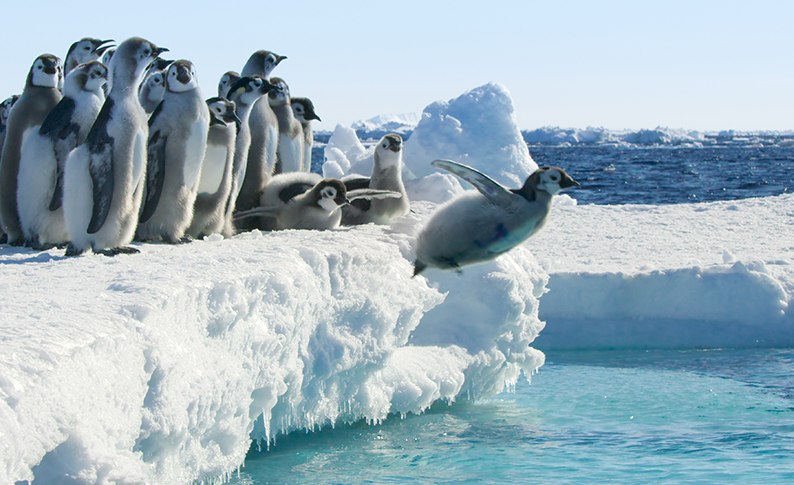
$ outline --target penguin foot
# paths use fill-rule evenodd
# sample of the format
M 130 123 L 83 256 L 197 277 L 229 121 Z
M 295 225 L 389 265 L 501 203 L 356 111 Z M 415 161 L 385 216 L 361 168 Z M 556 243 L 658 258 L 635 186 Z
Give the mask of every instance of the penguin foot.
M 11 246 L 16 247 L 20 247 L 24 245 L 24 241 L 21 239 L 17 239 L 15 240 L 6 242 Z
M 0 237 L 0 244 L 7 244 L 8 242 L 8 238 L 7 234 L 3 233 Z
M 72 243 L 68 243 L 67 247 L 66 248 L 65 256 L 70 257 L 78 256 L 83 254 L 84 250 L 76 247 Z
M 417 259 L 414 264 L 414 272 L 412 277 L 414 277 L 418 275 L 424 270 L 427 268 L 427 265 L 423 262 Z
M 31 248 L 36 251 L 47 251 L 56 247 L 56 245 L 54 244 L 49 243 L 45 244 L 42 244 L 38 241 L 33 241 L 31 245 Z
M 192 243 L 194 240 L 190 235 L 184 235 L 179 241 L 180 244 Z
M 103 249 L 99 250 L 93 249 L 94 253 L 99 254 L 110 257 L 113 257 L 120 254 L 136 254 L 140 253 L 140 250 L 130 247 L 116 247 L 118 248 Z

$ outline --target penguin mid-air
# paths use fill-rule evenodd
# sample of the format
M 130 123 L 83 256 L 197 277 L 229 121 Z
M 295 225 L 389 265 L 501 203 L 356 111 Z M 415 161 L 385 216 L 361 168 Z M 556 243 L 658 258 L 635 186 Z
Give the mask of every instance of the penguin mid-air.
M 197 239 L 212 234 L 219 234 L 223 230 L 225 222 L 225 211 L 231 188 L 236 136 L 241 121 L 235 113 L 235 103 L 222 97 L 213 97 L 206 101 L 211 116 L 205 152 L 195 201 L 192 221 L 186 232 L 192 238 Z
M 279 139 L 277 118 L 266 99 L 262 99 L 253 106 L 248 123 L 250 127 L 251 139 L 249 146 L 246 170 L 236 205 L 239 210 L 245 210 L 257 206 L 265 185 L 269 182 L 273 172 L 277 156 L 277 148 Z M 286 58 L 265 50 L 261 50 L 253 53 L 240 73 L 242 77 L 259 76 L 266 80 L 270 78 L 273 69 Z M 256 226 L 248 226 L 244 224 L 253 220 L 243 221 L 242 229 L 252 229 Z
M 363 198 L 388 198 L 399 197 L 400 193 L 367 189 L 363 189 L 347 192 L 344 183 L 336 179 L 324 179 L 316 173 L 298 172 L 277 174 L 266 187 L 263 193 L 260 206 L 253 209 L 235 214 L 237 219 L 256 217 L 270 220 L 270 230 L 300 229 L 327 230 L 339 227 L 341 219 L 340 208 L 355 200 Z
M 468 166 L 447 160 L 435 160 L 432 165 L 450 172 L 472 184 L 478 191 L 466 191 L 442 205 L 429 218 L 417 236 L 416 257 L 414 268 L 414 277 L 429 267 L 458 270 L 465 265 L 491 260 L 513 248 L 540 230 L 546 222 L 552 205 L 552 196 L 569 187 L 580 187 L 564 170 L 554 167 L 541 167 L 529 176 L 521 189 L 507 189 L 489 177 Z
M 17 203 L 21 225 L 27 244 L 38 250 L 44 250 L 69 241 L 62 210 L 64 165 L 69 153 L 77 146 L 83 143 L 104 101 L 103 86 L 107 79 L 107 68 L 98 61 L 92 60 L 71 70 L 64 82 L 64 96 L 48 115 L 38 130 L 33 130 L 26 138 L 22 146 L 18 179 Z
M 231 86 L 235 84 L 240 78 L 240 74 L 234 71 L 226 71 L 221 78 L 218 85 L 218 96 L 224 98 L 228 98 L 228 93 Z
M 313 136 L 313 130 L 311 124 L 312 120 L 322 121 L 316 113 L 313 104 L 309 98 L 303 97 L 296 98 L 290 98 L 290 102 L 294 116 L 301 124 L 303 132 L 303 166 L 302 171 L 307 172 L 311 172 L 312 158 Z
M 64 184 L 64 215 L 70 240 L 66 255 L 73 256 L 91 249 L 96 253 L 112 256 L 121 253 L 138 253 L 137 249 L 125 247 L 132 241 L 137 225 L 145 181 L 147 154 L 148 127 L 146 115 L 138 100 L 138 89 L 147 68 L 165 48 L 158 47 L 145 39 L 134 37 L 123 41 L 114 53 L 109 70 L 112 81 L 112 87 L 84 143 L 71 152 L 66 162 Z
M 229 100 L 234 102 L 236 106 L 236 113 L 241 122 L 238 131 L 235 144 L 235 151 L 232 172 L 232 183 L 225 211 L 225 221 L 222 233 L 225 237 L 232 237 L 236 232 L 233 215 L 236 209 L 243 182 L 247 172 L 247 164 L 250 159 L 248 152 L 250 147 L 252 136 L 249 120 L 254 105 L 262 104 L 258 102 L 273 86 L 264 79 L 258 76 L 240 78 L 231 88 L 229 92 Z M 255 205 L 259 205 L 257 200 Z
M 71 45 L 64 60 L 64 75 L 67 75 L 79 65 L 92 61 L 97 60 L 109 49 L 113 47 L 113 39 L 103 40 L 86 37 Z
M 268 101 L 277 119 L 279 136 L 277 151 L 277 159 L 275 173 L 282 173 L 304 171 L 303 156 L 304 142 L 302 125 L 295 117 L 290 102 L 289 88 L 286 82 L 280 78 L 273 77 L 269 80 L 275 87 L 268 94 Z
M 142 83 L 139 94 L 139 101 L 147 114 L 153 113 L 164 97 L 166 88 L 165 83 L 165 71 L 154 70 L 149 72 Z
M 150 241 L 159 240 L 169 243 L 186 242 L 189 238 L 182 238 L 190 224 L 206 147 L 210 118 L 209 110 L 198 84 L 193 64 L 185 59 L 171 63 L 166 75 L 166 90 L 163 101 L 149 119 L 149 133 L 145 199 L 136 235 L 138 239 Z
M 18 215 L 17 204 L 18 173 L 23 140 L 32 128 L 37 128 L 61 99 L 62 95 L 58 87 L 61 82 L 63 70 L 59 57 L 48 54 L 40 55 L 34 62 L 27 77 L 26 85 L 22 94 L 11 110 L 7 120 L 6 135 L 0 160 L 0 219 L 9 244 L 20 246 L 23 242 L 23 234 Z
M 408 213 L 410 209 L 410 203 L 402 179 L 402 138 L 396 134 L 388 134 L 381 138 L 374 153 L 374 163 L 371 177 L 349 176 L 342 179 L 349 190 L 364 188 L 395 191 L 401 194 L 400 198 L 380 200 L 364 200 L 356 201 L 343 208 L 342 225 L 355 225 L 371 223 L 386 225 L 390 224 L 392 218 L 402 216 Z

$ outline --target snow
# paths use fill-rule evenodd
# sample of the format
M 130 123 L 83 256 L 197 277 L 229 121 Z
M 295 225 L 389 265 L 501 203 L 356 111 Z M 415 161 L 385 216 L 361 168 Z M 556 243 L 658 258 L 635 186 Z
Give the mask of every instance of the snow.
M 61 249 L 41 253 L 0 245 L 0 443 L 0 484 L 35 479 L 34 483 L 217 483 L 241 466 L 253 438 L 264 447 L 285 433 L 362 420 L 377 424 L 390 413 L 421 413 L 435 402 L 482 398 L 499 392 L 541 368 L 545 350 L 566 349 L 794 346 L 794 312 L 788 311 L 794 288 L 794 201 L 792 195 L 727 202 L 657 206 L 580 206 L 570 197 L 557 195 L 549 222 L 540 233 L 494 261 L 466 267 L 461 274 L 431 269 L 412 279 L 412 249 L 417 231 L 439 203 L 470 187 L 445 173 L 423 175 L 423 160 L 440 157 L 469 162 L 511 187 L 534 166 L 517 132 L 509 96 L 501 86 L 491 84 L 429 107 L 405 148 L 405 165 L 417 177 L 408 183 L 413 212 L 385 226 L 366 225 L 329 231 L 249 232 L 227 240 L 217 235 L 186 245 L 138 244 L 141 254 L 109 258 L 92 254 L 66 259 Z M 338 156 L 324 167 L 345 174 L 368 154 L 350 127 L 338 127 L 326 152 Z

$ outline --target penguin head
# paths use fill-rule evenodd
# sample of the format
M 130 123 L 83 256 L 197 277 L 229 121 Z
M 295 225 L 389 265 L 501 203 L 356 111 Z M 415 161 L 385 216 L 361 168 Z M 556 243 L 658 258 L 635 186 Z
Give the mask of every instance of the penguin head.
M 113 46 L 113 39 L 103 40 L 86 37 L 71 45 L 66 57 L 66 72 L 70 71 L 80 65 L 87 62 L 98 59 L 105 51 Z
M 150 72 L 146 79 L 144 83 L 150 92 L 150 98 L 152 95 L 152 93 L 160 93 L 159 96 L 162 96 L 162 92 L 164 92 L 165 86 L 165 73 L 162 71 L 155 71 Z
M 114 53 L 116 52 L 116 48 L 115 47 L 111 47 L 104 51 L 104 53 L 102 56 L 101 62 L 107 67 L 109 67 L 112 58 Z
M 273 89 L 268 92 L 269 102 L 271 106 L 281 106 L 289 104 L 289 88 L 286 82 L 282 78 L 273 77 L 268 81 L 273 85 Z
M 60 59 L 54 55 L 48 54 L 43 54 L 35 60 L 30 70 L 27 80 L 26 86 L 48 87 L 53 88 L 59 87 L 63 80 L 63 67 Z
M 387 134 L 379 141 L 375 151 L 375 164 L 381 168 L 399 168 L 401 161 L 403 141 L 400 135 L 396 134 Z
M 312 191 L 316 199 L 316 204 L 329 213 L 334 211 L 340 207 L 349 203 L 349 201 L 346 196 L 346 191 L 344 183 L 337 179 L 324 179 L 316 185 Z
M 281 56 L 270 51 L 264 50 L 259 50 L 251 55 L 242 72 L 242 76 L 259 75 L 265 78 L 269 78 L 272 71 L 280 62 L 287 58 L 286 56 Z
M 227 122 L 235 122 L 238 126 L 241 122 L 235 111 L 236 107 L 234 102 L 222 97 L 214 97 L 206 100 L 210 113 L 212 117 L 211 121 L 211 125 L 218 124 L 226 125 Z
M 194 65 L 189 60 L 177 60 L 170 65 L 167 72 L 166 84 L 168 91 L 178 93 L 190 91 L 194 90 L 198 88 L 198 83 Z
M 11 109 L 16 102 L 20 96 L 18 95 L 13 95 L 3 101 L 0 105 L 0 125 L 5 126 Z
M 228 99 L 233 101 L 239 105 L 251 106 L 262 96 L 274 87 L 260 76 L 247 76 L 239 79 L 230 89 L 228 95 Z
M 236 81 L 240 79 L 240 75 L 234 71 L 226 71 L 221 78 L 218 85 L 218 96 L 223 97 L 228 97 L 228 93 L 230 88 Z
M 568 175 L 563 169 L 556 167 L 541 167 L 529 176 L 523 187 L 517 192 L 529 200 L 534 200 L 533 192 L 536 190 L 541 190 L 546 192 L 551 195 L 555 195 L 565 188 L 574 187 L 580 187 L 580 184 Z
M 127 80 L 126 84 L 136 85 L 136 90 L 138 84 L 142 78 L 144 73 L 162 52 L 168 51 L 168 49 L 159 47 L 147 40 L 139 37 L 133 37 L 121 43 L 112 57 L 110 68 L 114 79 L 118 79 L 120 76 Z M 116 80 L 112 84 L 116 86 Z
M 102 86 L 107 82 L 108 70 L 103 64 L 96 60 L 94 60 L 81 64 L 71 71 L 66 77 L 64 87 L 64 94 L 73 96 L 80 91 L 86 91 L 98 94 L 102 90 Z
M 320 117 L 315 113 L 313 104 L 310 99 L 303 97 L 299 97 L 297 98 L 290 98 L 290 101 L 294 117 L 303 124 L 305 124 L 312 120 L 321 121 Z

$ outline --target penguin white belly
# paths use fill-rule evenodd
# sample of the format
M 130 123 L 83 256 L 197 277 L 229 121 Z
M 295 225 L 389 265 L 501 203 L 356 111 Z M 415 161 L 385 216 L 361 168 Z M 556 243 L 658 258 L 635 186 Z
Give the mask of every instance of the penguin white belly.
M 300 137 L 293 138 L 286 134 L 280 134 L 279 139 L 278 150 L 282 173 L 302 171 L 303 166 L 302 161 L 303 142 Z
M 42 244 L 52 243 L 57 244 L 69 240 L 63 217 L 63 212 L 60 208 L 56 211 L 50 211 L 49 206 L 54 192 L 57 164 L 52 142 L 49 138 L 38 135 L 38 126 L 27 131 L 25 140 L 22 146 L 18 179 L 17 203 L 21 225 L 26 238 L 31 239 L 36 236 Z
M 197 192 L 200 193 L 213 194 L 217 192 L 222 181 L 226 166 L 226 161 L 228 153 L 227 147 L 222 145 L 209 145 L 206 149 L 205 156 L 202 164 L 200 177 Z
M 205 119 L 200 119 L 191 125 L 189 136 L 186 142 L 185 151 L 185 159 L 183 173 L 183 185 L 192 191 L 195 191 L 200 175 L 202 168 L 202 161 L 205 152 L 208 129 L 208 123 Z
M 84 146 L 80 146 L 71 152 L 65 163 L 64 178 L 64 196 L 63 205 L 64 217 L 69 238 L 73 245 L 81 249 L 88 249 L 90 245 L 90 239 L 87 233 L 87 228 L 91 219 L 93 207 L 93 183 L 90 176 L 89 169 L 90 159 L 88 155 L 88 149 Z
M 279 136 L 278 130 L 275 124 L 272 126 L 265 127 L 267 134 L 264 150 L 266 154 L 266 161 L 268 165 L 268 173 L 273 173 L 275 166 L 276 157 L 278 148 Z
M 132 162 L 133 162 L 132 185 L 133 190 L 137 187 L 141 181 L 147 161 L 147 153 L 148 131 L 139 130 L 134 140 Z

